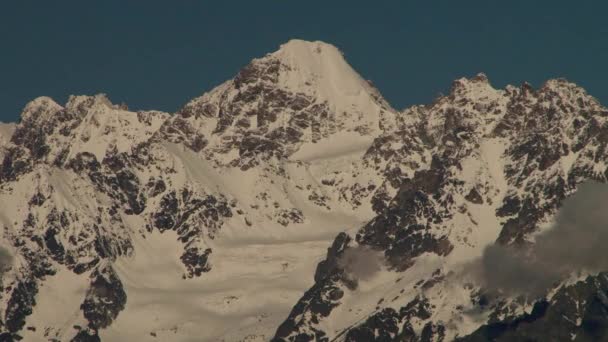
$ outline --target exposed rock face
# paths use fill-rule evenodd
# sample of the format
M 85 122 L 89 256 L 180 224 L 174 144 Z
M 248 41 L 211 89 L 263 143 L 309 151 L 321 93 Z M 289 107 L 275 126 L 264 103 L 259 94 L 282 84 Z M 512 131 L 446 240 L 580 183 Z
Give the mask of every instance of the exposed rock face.
M 273 318 L 272 333 L 239 335 L 237 330 L 225 340 L 255 339 L 281 341 L 451 341 L 573 339 L 582 341 L 606 339 L 608 313 L 606 277 L 603 273 L 559 285 L 544 298 L 518 298 L 489 294 L 462 269 L 479 257 L 486 246 L 496 243 L 515 248 L 534 248 L 534 234 L 547 225 L 564 200 L 585 180 L 605 181 L 607 176 L 608 111 L 577 86 L 564 80 L 551 80 L 537 90 L 526 84 L 496 91 L 483 74 L 455 81 L 449 94 L 426 106 L 415 106 L 398 113 L 385 102 L 377 91 L 352 70 L 335 47 L 319 42 L 291 41 L 273 53 L 250 62 L 236 77 L 188 103 L 175 115 L 152 111 L 130 112 L 126 107 L 112 104 L 105 95 L 71 97 L 63 107 L 45 96 L 28 103 L 18 124 L 0 125 L 0 240 L 13 257 L 3 267 L 0 297 L 0 340 L 39 339 L 62 341 L 98 341 L 122 319 L 132 302 L 128 289 L 138 289 L 129 276 L 143 257 L 165 258 L 179 271 L 170 275 L 185 283 L 231 275 L 232 269 L 221 269 L 235 260 L 222 260 L 228 248 L 253 248 L 243 266 L 247 276 L 220 285 L 238 286 L 266 261 L 257 255 L 281 239 L 307 246 L 323 237 L 336 236 L 311 278 L 314 282 L 282 319 Z M 57 292 L 59 282 L 75 300 L 64 302 L 73 315 L 63 320 L 50 314 L 48 295 Z M 207 323 L 198 321 L 147 332 L 145 338 L 178 339 L 179 330 Z M 347 256 L 362 249 L 379 259 L 346 266 Z M 150 241 L 162 241 L 162 256 L 139 254 Z M 218 317 L 224 317 L 239 296 L 221 297 Z M 358 267 L 373 267 L 375 274 L 366 278 L 353 271 Z M 262 325 L 266 312 L 253 319 Z M 317 258 L 323 251 L 298 258 Z M 279 266 L 288 273 L 290 263 Z
M 184 245 L 184 252 L 180 258 L 187 269 L 185 276 L 192 278 L 210 270 L 208 263 L 208 258 L 212 251 L 212 248 L 201 248 L 202 240 L 206 236 L 212 239 L 222 226 L 224 218 L 232 217 L 232 210 L 222 195 L 219 200 L 211 194 L 204 197 L 199 197 L 185 187 L 178 196 L 174 191 L 165 194 L 161 199 L 159 210 L 153 214 L 154 227 L 162 232 L 169 229 L 176 231 L 180 240 Z
M 97 268 L 91 275 L 91 282 L 84 301 L 81 305 L 84 317 L 89 321 L 88 327 L 94 331 L 103 328 L 108 327 L 112 322 L 124 308 L 126 303 L 127 298 L 120 280 L 114 271 L 110 266 Z
M 26 316 L 32 313 L 33 306 L 35 305 L 35 296 L 37 292 L 37 286 L 35 282 L 26 280 L 26 281 L 18 283 L 7 304 L 5 316 L 5 326 L 9 333 L 15 333 L 22 329 L 25 323 Z

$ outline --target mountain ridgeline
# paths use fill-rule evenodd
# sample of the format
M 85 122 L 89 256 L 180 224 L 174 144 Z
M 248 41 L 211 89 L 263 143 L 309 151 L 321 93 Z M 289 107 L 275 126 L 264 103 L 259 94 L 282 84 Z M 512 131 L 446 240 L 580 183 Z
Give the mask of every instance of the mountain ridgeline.
M 27 103 L 18 123 L 0 124 L 0 341 L 430 341 L 594 341 L 608 339 L 608 280 L 601 251 L 604 241 L 601 205 L 608 172 L 608 110 L 576 84 L 560 79 L 549 80 L 536 90 L 528 84 L 495 89 L 484 74 L 455 80 L 448 95 L 437 98 L 433 103 L 395 111 L 372 85 L 349 66 L 338 49 L 326 43 L 291 40 L 275 51 L 246 65 L 234 78 L 192 100 L 174 114 L 157 111 L 131 111 L 124 105 L 113 104 L 105 95 L 71 96 L 64 106 L 44 96 Z

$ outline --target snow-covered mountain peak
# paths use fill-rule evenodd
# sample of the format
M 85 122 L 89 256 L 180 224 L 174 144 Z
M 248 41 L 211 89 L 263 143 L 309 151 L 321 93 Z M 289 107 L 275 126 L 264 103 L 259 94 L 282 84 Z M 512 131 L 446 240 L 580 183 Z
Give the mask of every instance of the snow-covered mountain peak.
M 292 40 L 282 45 L 276 52 L 267 55 L 264 59 L 278 59 L 282 66 L 279 75 L 281 85 L 292 90 L 305 90 L 312 87 L 321 94 L 328 91 L 332 94 L 353 94 L 358 92 L 360 84 L 364 83 L 363 79 L 349 66 L 340 50 L 335 46 L 318 41 L 314 42 L 299 40 Z
M 9 168 L 12 172 L 6 173 L 12 178 L 34 166 L 33 160 L 62 166 L 82 153 L 92 154 L 100 163 L 110 150 L 118 153 L 129 152 L 139 144 L 147 141 L 157 132 L 170 115 L 158 111 L 137 112 L 128 111 L 125 106 L 113 105 L 104 94 L 90 96 L 70 96 L 65 106 L 61 106 L 48 97 L 40 97 L 27 104 L 22 114 L 21 121 L 10 132 L 11 146 L 7 145 L 11 150 L 9 164 L 18 163 L 18 168 Z M 23 158 L 29 155 L 31 158 L 27 163 L 16 161 Z
M 63 107 L 56 103 L 52 98 L 45 96 L 41 96 L 27 103 L 23 110 L 21 114 L 21 120 L 25 121 L 30 120 L 41 120 L 48 119 L 48 117 L 53 115 L 63 109 Z
M 541 89 L 556 89 L 554 90 L 563 89 L 561 90 L 570 89 L 577 89 L 581 91 L 582 92 L 586 92 L 586 91 L 575 83 L 568 80 L 569 79 L 563 78 L 553 78 L 555 79 L 550 79 L 545 82 L 541 87 Z
M 455 80 L 452 84 L 450 95 L 467 99 L 472 101 L 481 100 L 485 100 L 502 96 L 504 92 L 496 89 L 492 86 L 487 76 L 483 73 L 478 73 L 477 75 L 471 78 L 465 78 L 465 77 Z
M 560 99 L 567 100 L 570 102 L 577 101 L 576 105 L 587 106 L 600 106 L 599 102 L 593 97 L 587 94 L 586 90 L 575 83 L 563 78 L 557 78 L 555 79 L 551 79 L 545 82 L 537 91 L 541 97 L 546 98 L 552 97 L 556 101 Z
M 296 82 L 310 82 L 309 87 L 311 85 L 320 86 L 321 81 L 331 80 L 336 84 L 341 83 L 348 88 L 353 88 L 361 79 L 357 73 L 350 67 L 344 58 L 343 54 L 336 46 L 319 41 L 313 42 L 295 39 L 282 44 L 278 50 L 265 56 L 256 60 L 278 60 L 282 67 L 279 71 L 280 76 L 286 82 L 283 86 L 302 87 Z M 350 84 L 345 81 L 355 81 Z M 290 85 L 288 81 L 294 81 Z
M 587 94 L 585 90 L 573 83 L 561 78 L 548 80 L 539 88 L 535 88 L 525 81 L 519 88 L 508 84 L 504 89 L 497 89 L 493 87 L 485 74 L 480 73 L 470 78 L 461 78 L 454 81 L 449 94 L 439 98 L 431 105 L 415 111 L 415 106 L 403 113 L 410 117 L 415 112 L 419 114 L 412 116 L 419 122 L 424 122 L 425 132 L 433 137 L 435 141 L 445 140 L 446 134 L 456 127 L 459 134 L 462 138 L 475 131 L 475 137 L 491 134 L 503 135 L 506 130 L 511 131 L 515 128 L 527 125 L 538 130 L 543 130 L 558 125 L 557 117 L 561 118 L 560 126 L 568 126 L 578 110 L 585 109 L 592 111 L 603 111 L 597 100 Z M 452 140 L 449 133 L 448 140 Z
M 321 59 L 334 59 L 342 55 L 338 48 L 333 45 L 320 41 L 309 41 L 298 39 L 292 39 L 285 43 L 280 45 L 278 51 L 268 54 L 281 59 L 292 66 L 298 65 L 313 64 Z M 310 59 L 314 55 L 315 61 Z
M 451 144 L 458 141 L 467 140 L 490 133 L 494 127 L 504 114 L 509 100 L 509 93 L 504 90 L 494 88 L 485 74 L 480 73 L 471 78 L 461 78 L 454 81 L 448 95 L 439 97 L 430 105 L 423 107 L 412 107 L 402 113 L 409 118 L 409 122 L 419 123 L 422 127 L 420 134 L 428 137 L 437 144 Z
M 38 124 L 44 124 L 47 122 L 55 120 L 57 115 L 70 116 L 83 117 L 92 112 L 106 112 L 115 109 L 120 109 L 120 106 L 113 105 L 105 94 L 98 94 L 94 95 L 70 95 L 66 104 L 62 106 L 56 102 L 51 98 L 47 96 L 41 96 L 29 102 L 25 107 L 21 115 L 21 122 L 28 122 L 27 125 L 31 125 L 35 122 Z
M 340 113 L 352 111 L 362 111 L 368 114 L 357 118 L 362 123 L 366 123 L 371 128 L 378 128 L 380 118 L 379 107 L 389 107 L 372 85 L 363 79 L 345 60 L 342 52 L 336 46 L 318 41 L 312 42 L 300 40 L 291 40 L 274 53 L 270 54 L 267 58 L 277 58 L 281 63 L 282 67 L 279 74 L 279 84 L 286 89 L 306 94 L 313 97 L 319 102 L 327 102 L 331 110 Z
M 456 87 L 456 88 L 460 86 L 464 87 L 468 84 L 473 84 L 484 83 L 489 84 L 490 82 L 488 77 L 485 73 L 481 72 L 480 72 L 475 75 L 476 76 L 470 77 L 462 77 L 458 79 L 453 82 L 453 88 Z
M 207 156 L 221 164 L 240 165 L 245 168 L 257 163 L 258 158 L 288 157 L 307 144 L 318 144 L 314 147 L 323 151 L 322 143 L 333 144 L 328 138 L 338 132 L 345 133 L 357 141 L 361 137 L 367 137 L 368 143 L 382 132 L 393 128 L 396 114 L 375 88 L 353 70 L 336 47 L 326 43 L 292 40 L 282 46 L 275 52 L 254 60 L 243 68 L 234 79 L 191 101 L 169 122 L 164 126 L 163 131 L 171 141 L 184 143 L 196 152 L 204 151 Z
M 66 106 L 66 110 L 73 113 L 77 113 L 83 115 L 90 111 L 98 108 L 103 107 L 110 109 L 114 107 L 114 106 L 109 99 L 105 94 L 97 94 L 92 96 L 82 95 L 71 95 L 68 99 Z

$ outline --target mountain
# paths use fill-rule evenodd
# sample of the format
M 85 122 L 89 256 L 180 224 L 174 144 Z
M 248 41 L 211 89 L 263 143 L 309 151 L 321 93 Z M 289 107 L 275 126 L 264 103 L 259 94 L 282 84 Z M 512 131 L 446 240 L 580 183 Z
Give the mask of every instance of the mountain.
M 402 341 L 451 341 L 458 337 L 464 340 L 499 340 L 505 331 L 523 329 L 533 330 L 536 322 L 541 336 L 543 329 L 558 329 L 538 321 L 530 302 L 519 298 L 498 298 L 489 303 L 482 288 L 458 273 L 481 257 L 484 248 L 492 244 L 520 247 L 533 243 L 533 235 L 548 226 L 564 199 L 576 191 L 578 184 L 588 180 L 604 182 L 606 178 L 605 158 L 606 110 L 580 88 L 564 80 L 550 80 L 536 91 L 526 84 L 519 88 L 493 89 L 484 75 L 455 81 L 449 95 L 438 99 L 432 105 L 407 110 L 402 114 L 425 118 L 411 127 L 423 141 L 422 148 L 430 152 L 432 161 L 417 168 L 412 176 L 398 179 L 398 193 L 384 205 L 377 208 L 375 217 L 354 234 L 338 236 L 315 273 L 315 283 L 298 302 L 288 317 L 277 330 L 275 340 L 287 340 Z M 558 341 L 587 333 L 585 325 L 568 323 L 579 320 L 595 296 L 605 296 L 604 275 L 591 276 L 558 288 L 542 312 L 557 311 L 554 315 L 565 317 L 552 323 L 561 326 Z M 339 261 L 342 255 L 361 246 L 380 252 L 387 261 L 374 277 L 358 282 Z M 594 318 L 600 327 L 606 327 L 606 307 L 601 306 L 604 313 Z M 507 340 L 528 340 L 526 336 L 513 333 Z M 475 330 L 487 322 L 491 334 Z M 518 319 L 526 322 L 518 327 Z
M 428 104 L 395 111 L 372 85 L 353 70 L 336 47 L 325 43 L 291 40 L 276 51 L 249 63 L 233 79 L 190 101 L 174 115 L 157 111 L 131 111 L 124 105 L 113 104 L 105 95 L 73 96 L 63 106 L 44 96 L 27 104 L 18 123 L 0 125 L 0 237 L 1 292 L 0 340 L 49 341 L 333 341 L 472 341 L 536 338 L 539 331 L 553 330 L 556 339 L 601 337 L 608 321 L 607 283 L 604 274 L 586 273 L 555 285 L 547 295 L 524 298 L 504 293 L 490 296 L 487 289 L 469 276 L 467 269 L 482 257 L 487 246 L 534 250 L 535 234 L 548 230 L 561 205 L 586 181 L 606 182 L 607 110 L 581 88 L 563 79 L 550 80 L 537 90 L 527 84 L 495 90 L 483 74 L 454 81 L 450 93 Z

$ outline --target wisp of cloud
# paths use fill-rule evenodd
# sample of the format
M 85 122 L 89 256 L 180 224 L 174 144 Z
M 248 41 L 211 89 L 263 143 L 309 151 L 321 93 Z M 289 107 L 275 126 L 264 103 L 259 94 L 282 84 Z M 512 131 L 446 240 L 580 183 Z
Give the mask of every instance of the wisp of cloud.
M 577 192 L 565 200 L 562 207 L 557 214 L 553 227 L 536 236 L 534 246 L 527 250 L 501 246 L 497 244 L 486 247 L 479 265 L 475 265 L 483 286 L 488 290 L 514 294 L 537 296 L 544 294 L 558 282 L 573 273 L 584 271 L 593 273 L 608 270 L 608 254 L 605 249 L 608 244 L 608 185 L 591 182 L 580 185 Z
M 384 262 L 383 254 L 365 246 L 355 246 L 357 247 L 347 248 L 339 259 L 338 262 L 339 266 L 344 269 L 347 274 L 352 278 L 356 280 L 370 280 L 376 273 L 380 271 Z
M 9 251 L 5 248 L 0 246 L 0 280 L 4 274 L 10 267 L 12 263 L 13 259 L 13 258 Z

